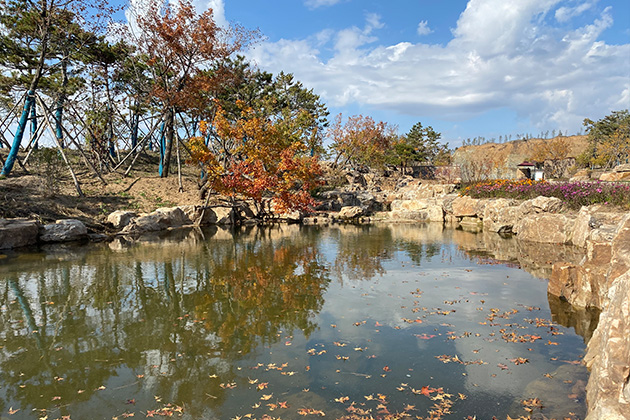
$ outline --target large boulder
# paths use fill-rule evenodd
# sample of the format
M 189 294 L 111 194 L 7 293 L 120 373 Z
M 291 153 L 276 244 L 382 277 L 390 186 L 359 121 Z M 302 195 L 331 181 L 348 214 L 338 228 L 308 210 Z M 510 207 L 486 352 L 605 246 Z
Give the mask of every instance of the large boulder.
M 186 225 L 193 223 L 192 222 L 182 208 L 178 207 L 167 208 L 166 207 L 157 209 L 151 214 L 158 218 L 159 223 L 168 227 L 180 227 Z
M 511 232 L 513 226 L 519 218 L 519 212 L 518 201 L 513 199 L 500 198 L 498 199 L 489 200 L 484 209 L 483 215 L 483 229 L 490 232 L 507 233 Z
M 554 197 L 548 197 L 540 196 L 533 199 L 527 200 L 523 202 L 520 206 L 520 212 L 524 215 L 538 213 L 561 213 L 564 209 L 564 203 L 561 199 Z
M 607 172 L 602 174 L 599 179 L 602 181 L 616 182 L 621 181 L 630 181 L 630 164 L 622 164 L 624 165 L 619 165 L 614 168 L 611 172 Z
M 349 220 L 357 218 L 363 216 L 365 213 L 362 207 L 356 206 L 349 206 L 341 208 L 341 209 L 338 214 L 339 219 Z
M 24 219 L 0 219 L 0 249 L 10 249 L 36 244 L 39 230 L 39 225 L 36 221 Z
M 452 202 L 451 206 L 452 210 L 452 215 L 458 217 L 475 217 L 483 215 L 483 209 L 486 203 L 482 204 L 482 200 L 469 197 L 470 196 L 460 196 L 455 198 Z
M 172 208 L 160 208 L 149 214 L 140 216 L 131 220 L 131 222 L 123 228 L 122 233 L 135 235 L 163 230 L 174 227 L 180 227 L 191 222 L 185 212 L 180 207 L 174 207 Z
M 576 218 L 560 214 L 540 213 L 542 214 L 532 214 L 520 218 L 514 225 L 512 229 L 518 236 L 519 240 L 544 243 L 558 243 L 563 244 L 571 242 L 573 232 Z
M 81 221 L 73 219 L 57 220 L 54 224 L 42 225 L 39 229 L 39 240 L 42 242 L 61 242 L 81 240 L 87 238 L 87 228 Z
M 121 229 L 128 225 L 134 218 L 138 217 L 137 213 L 132 211 L 118 210 L 111 213 L 107 218 L 107 222 L 112 225 L 116 229 Z
M 444 222 L 444 212 L 441 200 L 433 198 L 426 199 L 404 200 L 396 200 L 391 203 L 391 211 L 388 216 L 393 219 L 416 220 L 420 220 L 432 222 Z

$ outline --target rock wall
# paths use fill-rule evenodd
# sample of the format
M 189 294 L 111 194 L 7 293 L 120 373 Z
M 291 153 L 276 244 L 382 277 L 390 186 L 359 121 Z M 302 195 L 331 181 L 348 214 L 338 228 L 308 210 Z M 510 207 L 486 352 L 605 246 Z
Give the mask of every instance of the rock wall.
M 411 193 L 397 197 L 391 204 L 391 211 L 384 214 L 383 218 L 434 221 L 439 221 L 457 226 L 465 230 L 483 231 L 484 236 L 493 233 L 514 233 L 519 243 L 532 243 L 538 246 L 521 248 L 541 251 L 547 259 L 547 267 L 536 265 L 540 277 L 549 278 L 548 293 L 574 306 L 577 311 L 601 311 L 599 323 L 588 344 L 585 362 L 592 372 L 587 388 L 588 420 L 609 419 L 613 420 L 630 419 L 630 214 L 609 212 L 602 206 L 583 207 L 578 213 L 566 211 L 561 200 L 544 197 L 523 201 L 507 199 L 476 199 L 448 194 L 448 189 L 442 189 L 443 194 Z M 581 248 L 585 251 L 577 259 L 573 253 L 561 255 L 543 250 L 547 246 L 558 248 L 562 244 Z

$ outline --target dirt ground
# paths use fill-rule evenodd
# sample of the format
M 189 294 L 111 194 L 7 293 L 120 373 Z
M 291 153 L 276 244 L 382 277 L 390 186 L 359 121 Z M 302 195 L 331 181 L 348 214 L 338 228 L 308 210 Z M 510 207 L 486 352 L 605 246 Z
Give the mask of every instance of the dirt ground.
M 199 168 L 182 163 L 182 191 L 180 191 L 177 163 L 173 160 L 168 178 L 161 178 L 158 173 L 158 155 L 143 153 L 127 176 L 123 175 L 131 162 L 124 163 L 117 171 L 102 170 L 103 183 L 79 156 L 70 156 L 71 166 L 76 174 L 84 196 L 80 197 L 67 167 L 58 156 L 52 155 L 52 159 L 34 159 L 27 167 L 28 172 L 16 163 L 10 176 L 0 180 L 0 218 L 9 218 L 22 217 L 34 219 L 47 223 L 64 218 L 75 218 L 84 222 L 91 230 L 98 231 L 107 230 L 103 224 L 110 213 L 116 210 L 132 210 L 138 212 L 150 212 L 159 207 L 193 204 L 204 204 L 199 195 L 198 181 L 200 172 Z M 0 148 L 0 157 L 6 158 L 8 150 Z

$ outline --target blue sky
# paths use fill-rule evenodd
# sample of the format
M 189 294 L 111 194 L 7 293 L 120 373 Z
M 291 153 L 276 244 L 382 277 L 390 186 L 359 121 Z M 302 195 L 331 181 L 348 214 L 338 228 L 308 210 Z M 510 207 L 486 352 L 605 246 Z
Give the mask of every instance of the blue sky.
M 599 119 L 614 110 L 630 108 L 630 2 L 626 0 L 445 0 L 439 1 L 415 0 L 194 0 L 197 10 L 212 8 L 219 24 L 237 23 L 249 28 L 259 28 L 266 39 L 245 54 L 261 68 L 274 73 L 289 72 L 322 97 L 332 116 L 340 112 L 347 116 L 361 113 L 398 126 L 402 134 L 416 122 L 431 125 L 453 146 L 459 146 L 463 139 L 481 136 L 488 138 L 503 135 L 558 130 L 571 133 L 579 132 L 583 118 Z

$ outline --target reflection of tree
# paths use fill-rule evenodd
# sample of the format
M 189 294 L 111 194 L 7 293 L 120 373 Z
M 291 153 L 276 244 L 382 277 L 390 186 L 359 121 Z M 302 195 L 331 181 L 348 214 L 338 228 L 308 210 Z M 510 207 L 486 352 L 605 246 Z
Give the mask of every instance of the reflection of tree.
M 423 242 L 419 240 L 395 239 L 390 228 L 385 226 L 347 226 L 341 230 L 333 231 L 338 247 L 333 267 L 333 272 L 340 281 L 345 277 L 351 280 L 368 280 L 378 275 L 382 275 L 386 272 L 382 262 L 392 259 L 394 251 L 400 250 L 414 263 L 420 265 L 423 260 L 427 260 L 441 253 L 441 244 L 434 242 Z
M 367 280 L 386 272 L 381 263 L 385 259 L 390 259 L 393 241 L 389 229 L 375 226 L 348 226 L 343 229 L 330 231 L 339 245 L 333 266 L 333 272 L 339 280 L 346 278 L 353 280 Z
M 209 240 L 202 246 L 191 246 L 179 252 L 156 252 L 148 257 L 143 247 L 132 248 L 122 255 L 106 251 L 89 256 L 78 265 L 67 262 L 46 263 L 42 260 L 31 264 L 29 274 L 6 279 L 0 299 L 0 336 L 3 341 L 0 351 L 0 380 L 2 388 L 0 406 L 20 406 L 25 413 L 31 408 L 52 407 L 57 396 L 70 411 L 73 403 L 90 400 L 101 386 L 118 375 L 133 384 L 137 375 L 145 375 L 137 384 L 129 387 L 129 392 L 143 392 L 144 384 L 151 383 L 150 393 L 169 397 L 172 402 L 189 404 L 188 413 L 201 417 L 206 406 L 221 406 L 225 394 L 219 383 L 237 380 L 242 374 L 225 361 L 235 360 L 252 351 L 260 344 L 269 344 L 281 339 L 280 331 L 289 332 L 298 328 L 307 336 L 317 327 L 312 320 L 323 304 L 323 294 L 329 282 L 328 273 L 314 235 L 283 236 L 273 229 L 255 229 L 251 235 L 239 234 L 220 240 Z M 219 380 L 208 379 L 211 374 L 218 374 Z M 217 398 L 208 400 L 207 394 Z

